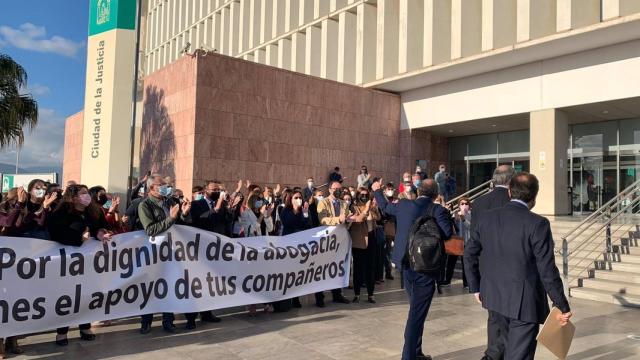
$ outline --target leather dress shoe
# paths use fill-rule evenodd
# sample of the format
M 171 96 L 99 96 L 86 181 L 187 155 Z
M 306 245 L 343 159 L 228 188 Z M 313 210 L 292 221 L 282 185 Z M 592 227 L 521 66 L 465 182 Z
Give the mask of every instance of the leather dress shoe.
M 210 313 L 207 315 L 201 316 L 201 321 L 204 322 L 217 323 L 221 322 L 221 318 L 218 317 Z
M 333 299 L 333 302 L 336 303 L 348 304 L 351 302 L 343 296 L 341 295 L 342 296 Z
M 429 355 L 422 354 L 418 354 L 416 358 L 418 360 L 432 360 L 432 357 Z
M 142 325 L 141 323 L 140 333 L 143 334 L 148 334 L 151 330 L 151 324 L 149 323 L 143 323 Z

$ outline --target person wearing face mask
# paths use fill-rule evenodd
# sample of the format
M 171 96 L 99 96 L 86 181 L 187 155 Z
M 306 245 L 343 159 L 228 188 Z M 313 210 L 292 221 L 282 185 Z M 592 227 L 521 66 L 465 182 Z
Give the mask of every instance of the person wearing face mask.
M 405 192 L 405 186 L 404 184 L 408 182 L 411 183 L 411 174 L 408 172 L 404 172 L 402 178 L 402 180 L 399 185 L 398 189 L 398 193 L 401 194 Z
M 417 198 L 417 194 L 415 190 L 411 181 L 408 181 L 403 184 L 403 192 L 398 193 L 398 200 L 406 199 L 409 200 L 414 200 Z
M 445 173 L 446 168 L 444 164 L 440 164 L 439 166 L 439 170 L 434 175 L 434 179 L 438 185 L 438 188 L 439 194 L 444 195 L 444 194 L 446 190 L 446 171 Z
M 26 191 L 22 186 L 11 190 L 5 199 L 0 205 L 0 235 L 19 237 L 28 237 L 49 240 L 49 235 L 45 225 L 48 217 L 53 209 L 53 204 L 57 197 L 57 193 L 46 194 L 46 184 L 41 180 L 35 179 L 30 182 Z
M 425 173 L 422 168 L 422 167 L 418 165 L 416 168 L 415 175 L 418 175 L 420 181 L 425 180 L 427 177 L 426 171 Z
M 92 199 L 86 186 L 80 184 L 68 186 L 65 190 L 60 205 L 51 214 L 47 222 L 47 226 L 52 240 L 63 245 L 80 247 L 85 241 L 91 241 L 92 238 L 97 239 L 103 242 L 107 242 L 111 240 L 112 233 L 108 229 L 108 224 L 103 214 L 97 204 Z M 91 330 L 91 324 L 82 324 L 79 326 L 81 339 L 87 341 L 94 341 L 95 335 Z M 60 346 L 64 346 L 68 345 L 67 333 L 69 328 L 65 327 L 57 329 L 56 344 Z
M 307 184 L 302 190 L 303 198 L 305 202 L 307 202 L 312 198 L 314 193 L 316 189 L 315 187 L 315 183 L 313 177 L 309 177 L 308 179 L 307 177 Z
M 352 240 L 353 268 L 353 281 L 355 298 L 352 301 L 357 304 L 360 300 L 360 294 L 361 284 L 365 284 L 367 289 L 368 303 L 375 303 L 374 295 L 375 279 L 375 259 L 377 243 L 375 231 L 376 223 L 381 217 L 376 205 L 371 199 L 368 188 L 360 187 L 357 192 L 357 198 L 351 207 L 353 214 L 349 230 Z
M 231 213 L 229 212 L 227 200 L 227 194 L 223 190 L 221 182 L 216 180 L 206 181 L 204 189 L 204 197 L 194 202 L 192 208 L 192 213 L 193 225 L 201 229 L 227 236 L 231 236 L 230 231 Z
M 95 186 L 88 189 L 93 201 L 99 206 L 101 211 L 102 211 L 109 226 L 108 230 L 114 233 L 122 233 L 126 231 L 126 227 L 124 227 L 120 221 L 120 218 L 118 208 L 120 204 L 120 198 L 116 196 L 112 197 L 107 194 L 103 186 Z
M 317 208 L 319 221 L 321 225 L 328 226 L 336 226 L 347 223 L 345 222 L 351 215 L 348 204 L 341 200 L 342 187 L 340 182 L 336 181 L 332 181 L 329 185 L 329 196 L 319 201 Z M 332 289 L 333 301 L 335 303 L 342 303 L 347 304 L 351 302 L 343 296 L 342 289 Z M 316 306 L 321 307 L 325 307 L 323 291 L 316 294 Z
M 167 185 L 163 182 L 162 178 L 158 176 L 153 178 L 150 183 L 148 196 L 138 205 L 138 215 L 145 232 L 149 236 L 155 236 L 164 232 L 170 228 L 175 224 L 187 224 L 191 223 L 191 202 L 187 199 L 181 204 L 177 204 L 167 201 L 171 195 L 171 191 Z M 174 317 L 173 313 L 163 313 L 163 317 L 162 324 L 165 331 L 171 333 L 175 332 Z M 153 318 L 153 314 L 146 314 L 141 316 L 141 326 L 140 333 L 145 334 L 150 332 Z M 195 319 L 188 319 L 187 327 L 191 328 L 195 328 Z
M 377 280 L 382 281 L 381 275 L 384 273 L 385 280 L 394 280 L 394 276 L 392 274 L 391 255 L 396 231 L 396 221 L 395 216 L 387 214 L 382 214 L 383 224 L 383 230 L 385 238 L 384 243 L 380 245 L 380 255 L 381 263 L 377 265 L 377 274 L 381 274 Z M 388 202 L 394 203 L 398 201 L 395 197 L 394 183 L 388 183 L 384 189 L 384 195 Z
M 324 199 L 324 192 L 321 190 L 315 190 L 312 196 L 308 199 L 309 209 L 309 213 L 311 225 L 313 227 L 317 227 L 321 225 L 319 220 L 317 207 L 319 202 Z
M 203 191 L 205 189 L 201 186 L 197 185 L 192 188 L 192 200 L 193 202 L 198 201 L 204 198 L 204 196 Z
M 357 178 L 358 188 L 369 188 L 369 187 L 371 183 L 371 176 L 368 172 L 368 171 L 367 167 L 363 165 L 361 168 L 360 173 Z
M 468 242 L 470 234 L 471 214 L 471 203 L 468 197 L 463 197 L 458 200 L 459 209 L 454 215 L 454 227 L 457 234 L 462 237 L 465 244 Z M 464 263 L 462 257 L 454 255 L 448 255 L 444 282 L 440 285 L 445 286 L 450 286 L 458 258 L 460 258 L 463 264 L 462 273 L 463 283 L 463 287 L 467 289 L 467 282 L 464 269 Z
M 274 227 L 271 215 L 274 209 L 274 205 L 267 206 L 261 198 L 259 192 L 252 192 L 245 201 L 244 207 L 241 213 L 241 225 L 244 231 L 244 236 L 247 237 L 267 235 L 269 232 L 273 231 L 273 227 Z M 263 233 L 262 227 L 263 222 L 264 224 L 265 230 Z
M 309 213 L 309 204 L 304 201 L 302 191 L 294 191 L 288 196 L 286 198 L 285 204 L 281 214 L 282 224 L 282 235 L 288 235 L 309 229 L 312 227 Z M 274 304 L 276 312 L 282 311 L 286 311 L 288 306 L 292 306 L 296 308 L 300 308 L 301 304 L 298 297 Z

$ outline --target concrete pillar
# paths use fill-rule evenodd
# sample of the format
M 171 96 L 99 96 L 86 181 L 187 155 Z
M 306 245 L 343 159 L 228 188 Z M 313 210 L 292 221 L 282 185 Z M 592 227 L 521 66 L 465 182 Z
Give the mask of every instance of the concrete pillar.
M 229 41 L 229 54 L 232 56 L 238 54 L 239 50 L 240 38 L 240 18 L 241 14 L 240 3 L 239 1 L 232 1 L 230 5 L 230 19 L 228 39 Z
M 451 22 L 452 18 L 451 13 L 451 1 L 429 0 L 424 0 L 424 14 L 423 18 L 424 30 L 423 67 L 435 65 L 448 61 L 451 57 Z
M 515 44 L 516 40 L 517 2 L 510 0 L 482 0 L 482 51 L 486 51 L 503 47 Z
M 323 20 L 322 19 L 321 50 L 321 77 L 332 80 L 337 80 L 338 50 L 338 21 L 328 18 Z
M 356 84 L 360 85 L 375 80 L 376 72 L 376 31 L 377 11 L 375 6 L 365 3 L 357 5 L 357 38 L 356 61 Z
M 305 50 L 305 74 L 316 76 L 320 76 L 321 68 L 321 47 L 322 39 L 321 35 L 322 31 L 321 28 L 315 26 L 311 26 L 306 28 Z
M 277 37 L 285 32 L 285 24 L 286 20 L 285 18 L 286 2 L 281 0 L 273 2 L 272 21 L 272 39 Z
M 376 79 L 380 79 L 394 75 L 398 73 L 399 31 L 399 0 L 378 0 L 377 7 L 377 50 L 376 55 L 377 59 L 376 70 Z
M 298 26 L 301 26 L 308 23 L 313 20 L 314 16 L 314 0 L 299 0 Z
M 530 171 L 539 178 L 540 188 L 534 212 L 544 215 L 558 215 L 569 214 L 569 203 L 567 191 L 567 150 L 569 133 L 568 118 L 564 112 L 554 109 L 547 109 L 530 113 Z
M 220 54 L 220 37 L 222 20 L 221 17 L 221 12 L 215 12 L 212 16 L 211 43 L 212 47 L 218 51 Z
M 272 43 L 266 46 L 266 64 L 274 67 L 278 65 L 278 46 L 276 43 Z
M 264 43 L 272 38 L 272 21 L 274 0 L 262 0 L 261 17 L 260 44 Z
M 285 25 L 285 32 L 292 31 L 298 27 L 298 21 L 300 2 L 302 0 L 285 0 L 285 14 L 286 18 Z
M 356 80 L 356 63 L 357 41 L 357 14 L 346 11 L 339 14 L 338 57 L 338 68 L 337 81 L 343 82 L 351 84 L 355 84 Z
M 266 64 L 266 52 L 265 48 L 259 48 L 254 51 L 254 61 L 261 64 Z
M 298 72 L 305 72 L 305 54 L 306 50 L 305 41 L 305 33 L 297 32 L 292 34 L 291 55 L 291 70 Z
M 557 7 L 556 30 L 558 32 L 574 29 L 599 22 L 600 20 L 600 4 L 601 0 L 557 0 Z
M 238 52 L 241 53 L 250 49 L 250 24 L 253 20 L 250 12 L 251 8 L 250 0 L 240 0 L 240 10 L 239 37 L 239 41 Z
M 230 24 L 230 7 L 224 7 L 221 11 L 221 26 L 219 36 L 219 53 L 226 55 L 230 55 L 228 38 L 229 34 Z
M 403 73 L 417 69 L 423 66 L 424 24 L 424 4 L 423 0 L 400 0 L 399 9 L 399 57 L 398 72 Z
M 328 14 L 329 12 L 330 1 L 328 0 L 314 0 L 314 6 L 313 19 L 317 19 Z
M 555 33 L 556 27 L 556 0 L 517 0 L 517 21 L 516 42 L 522 42 L 538 38 Z
M 262 9 L 262 4 L 261 0 L 251 0 L 250 6 L 251 20 L 249 23 L 249 49 L 256 47 L 260 42 L 260 35 L 261 23 L 260 25 Z
M 479 53 L 482 45 L 482 0 L 452 0 L 451 11 L 452 15 L 451 26 L 451 58 L 456 59 L 461 57 L 465 57 Z
M 290 38 L 283 38 L 278 40 L 278 62 L 277 67 L 284 69 L 291 70 L 291 58 L 292 54 L 291 43 L 292 42 Z
M 336 11 L 337 10 L 341 9 L 347 5 L 347 0 L 330 0 L 330 8 L 329 10 L 331 13 Z

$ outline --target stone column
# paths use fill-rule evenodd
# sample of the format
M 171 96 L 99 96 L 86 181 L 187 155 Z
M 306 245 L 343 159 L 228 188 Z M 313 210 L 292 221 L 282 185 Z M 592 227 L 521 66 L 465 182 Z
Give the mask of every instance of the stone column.
M 564 112 L 554 109 L 530 112 L 530 171 L 539 178 L 540 188 L 534 212 L 544 215 L 565 215 L 569 213 L 569 202 L 567 190 L 568 183 L 567 166 L 567 150 L 569 133 L 568 128 L 568 118 Z

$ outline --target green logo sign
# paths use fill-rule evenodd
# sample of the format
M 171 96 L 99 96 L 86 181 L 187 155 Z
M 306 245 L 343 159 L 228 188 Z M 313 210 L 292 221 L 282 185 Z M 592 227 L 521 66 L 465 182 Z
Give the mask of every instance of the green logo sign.
M 89 32 L 89 36 L 98 34 L 115 29 L 125 29 L 134 30 L 136 22 L 136 6 L 137 0 L 90 0 Z
M 12 175 L 3 175 L 2 180 L 2 192 L 7 192 L 12 188 L 14 187 L 14 176 Z

